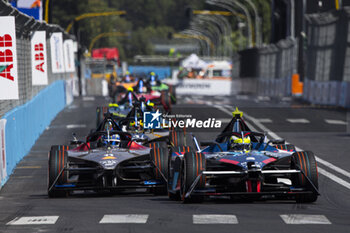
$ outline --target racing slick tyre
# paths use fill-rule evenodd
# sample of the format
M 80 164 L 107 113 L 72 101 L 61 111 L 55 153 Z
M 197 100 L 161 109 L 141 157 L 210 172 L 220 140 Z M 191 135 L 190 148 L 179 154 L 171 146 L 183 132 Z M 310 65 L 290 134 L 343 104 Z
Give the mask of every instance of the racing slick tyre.
M 148 144 L 148 148 L 149 147 L 152 149 L 159 147 L 163 147 L 163 148 L 168 146 L 168 145 L 166 141 L 153 141 L 155 142 L 151 142 Z
M 67 166 L 68 156 L 66 151 L 69 150 L 69 146 L 52 146 L 50 151 L 49 153 L 48 174 L 48 193 L 49 197 L 63 197 L 67 195 L 67 191 L 63 190 L 57 190 L 56 191 L 54 187 L 50 188 L 54 183 L 59 175 L 61 176 L 57 180 L 56 184 L 63 184 L 67 183 L 68 177 L 68 173 L 62 170 Z M 63 173 L 60 175 L 61 171 Z
M 298 194 L 296 197 L 296 202 L 301 203 L 307 203 L 316 202 L 318 195 L 315 189 L 318 189 L 318 178 L 317 163 L 315 157 L 313 153 L 308 151 L 304 151 L 300 152 L 295 152 L 292 156 L 292 164 L 293 168 L 300 169 L 305 175 L 305 176 L 302 173 L 299 173 L 292 176 L 292 186 L 297 187 L 303 188 L 308 191 L 312 191 L 314 193 L 308 194 Z M 312 184 L 306 179 L 306 175 L 309 179 L 312 183 Z
M 181 128 L 174 128 L 176 129 L 172 129 L 169 134 L 169 139 L 170 143 L 174 148 L 181 147 L 187 147 L 195 148 L 195 147 L 194 143 L 190 134 L 186 133 L 185 129 Z
M 168 165 L 169 151 L 167 147 L 155 147 L 151 149 L 150 154 L 151 160 L 154 165 L 154 171 L 153 169 L 155 179 L 160 180 L 164 180 L 162 181 L 166 184 L 166 179 L 168 176 Z M 163 195 L 167 194 L 167 186 L 165 185 L 164 187 L 158 187 L 152 188 L 153 194 L 158 195 Z
M 204 196 L 193 196 L 185 197 L 186 193 L 190 190 L 192 185 L 200 174 L 201 174 L 201 172 L 206 170 L 206 162 L 204 154 L 196 152 L 188 152 L 184 154 L 184 157 L 182 166 L 181 179 L 181 187 L 180 191 L 181 195 L 181 200 L 185 203 L 198 202 L 202 202 L 204 198 Z M 194 188 L 197 189 L 204 188 L 206 183 L 205 179 L 205 175 L 202 175 Z

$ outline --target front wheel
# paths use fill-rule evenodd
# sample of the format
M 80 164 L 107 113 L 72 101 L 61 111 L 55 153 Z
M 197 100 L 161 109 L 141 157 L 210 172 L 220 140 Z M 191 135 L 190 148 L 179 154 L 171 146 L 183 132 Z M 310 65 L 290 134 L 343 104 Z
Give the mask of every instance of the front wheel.
M 151 160 L 154 166 L 153 170 L 155 179 L 164 181 L 164 187 L 159 187 L 153 188 L 153 193 L 156 195 L 160 195 L 167 194 L 166 177 L 167 179 L 168 173 L 168 165 L 169 151 L 167 147 L 153 147 L 150 152 Z
M 58 183 L 58 185 L 67 183 L 68 179 L 68 173 L 65 171 L 61 171 L 67 166 L 68 162 L 68 156 L 67 151 L 69 148 L 69 146 L 52 146 L 50 151 L 49 153 L 48 174 L 48 196 L 51 197 L 63 197 L 67 195 L 67 191 L 63 190 L 56 190 L 54 186 Z M 59 175 L 60 175 L 55 185 L 54 183 Z M 53 186 L 52 188 L 50 187 Z
M 317 201 L 318 195 L 314 189 L 318 189 L 318 178 L 317 163 L 315 157 L 313 153 L 308 151 L 303 151 L 301 152 L 295 152 L 292 156 L 292 165 L 293 167 L 301 170 L 305 175 L 305 177 L 302 173 L 296 174 L 292 176 L 292 183 L 294 187 L 299 187 L 304 189 L 307 191 L 311 191 L 314 193 L 308 194 L 298 194 L 296 197 L 296 201 L 299 203 L 309 203 Z M 306 175 L 312 183 L 312 184 L 307 180 Z
M 191 187 L 197 178 L 198 176 L 202 174 L 202 172 L 206 170 L 206 162 L 204 154 L 196 152 L 188 152 L 184 154 L 184 157 L 182 166 L 181 179 L 181 187 L 180 191 L 181 195 L 181 198 L 184 203 L 197 202 L 202 202 L 203 200 L 203 196 L 192 196 L 186 197 L 187 192 L 189 192 L 191 188 Z M 194 189 L 198 189 L 205 188 L 205 183 L 206 183 L 205 179 L 205 175 L 202 175 L 199 180 Z

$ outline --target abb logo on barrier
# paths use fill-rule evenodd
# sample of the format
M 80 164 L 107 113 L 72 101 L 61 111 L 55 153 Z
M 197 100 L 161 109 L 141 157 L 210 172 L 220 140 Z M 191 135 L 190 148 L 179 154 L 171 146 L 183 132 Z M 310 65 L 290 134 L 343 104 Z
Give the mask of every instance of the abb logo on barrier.
M 44 57 L 43 50 L 44 52 L 44 47 L 42 43 L 39 43 L 34 45 L 35 55 L 35 61 L 40 61 L 38 62 L 42 61 L 42 62 L 35 66 L 35 69 L 44 73 L 43 64 L 44 66 Z
M 3 35 L 5 36 L 0 36 L 0 77 L 5 78 L 9 80 L 14 81 L 14 77 L 11 74 L 11 70 L 13 67 L 13 54 L 12 50 L 13 48 L 13 44 L 12 37 L 8 34 Z

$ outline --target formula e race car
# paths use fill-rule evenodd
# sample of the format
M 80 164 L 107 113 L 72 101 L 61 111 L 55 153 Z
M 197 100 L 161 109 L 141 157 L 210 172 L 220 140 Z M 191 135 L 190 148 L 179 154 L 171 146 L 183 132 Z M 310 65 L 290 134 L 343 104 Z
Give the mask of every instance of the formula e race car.
M 126 92 L 122 92 L 115 95 L 113 99 L 116 104 L 120 105 L 129 104 L 141 98 L 145 98 L 145 102 L 151 101 L 155 106 L 163 108 L 164 112 L 170 112 L 171 110 L 171 99 L 169 93 L 166 91 L 159 92 L 157 91 L 152 91 L 148 93 L 138 93 L 132 88 L 128 88 Z
M 151 72 L 149 78 L 139 78 L 137 84 L 133 87 L 136 92 L 139 93 L 145 93 L 149 94 L 156 93 L 162 93 L 166 96 L 169 96 L 172 104 L 176 104 L 176 87 L 173 85 L 167 84 L 161 81 L 158 77 L 154 72 Z
M 52 146 L 49 153 L 48 176 L 48 193 L 49 197 L 54 197 L 65 196 L 74 190 L 95 190 L 93 191 L 106 190 L 113 193 L 123 189 L 138 188 L 146 188 L 156 194 L 162 194 L 166 193 L 165 176 L 162 174 L 167 174 L 167 166 L 160 166 L 159 160 L 163 164 L 167 164 L 168 157 L 162 157 L 155 148 L 161 147 L 168 144 L 160 139 L 147 142 L 147 147 L 138 142 L 139 138 L 127 132 L 116 130 L 118 127 L 112 119 L 107 117 L 102 123 L 102 127 L 88 135 L 85 143 L 74 139 L 69 146 Z M 167 136 L 162 139 L 168 140 Z
M 154 103 L 150 101 L 145 101 L 147 100 L 143 97 L 138 98 L 134 95 L 133 98 L 129 98 L 127 95 L 126 98 L 127 100 L 120 101 L 119 104 L 115 103 L 111 103 L 107 106 L 99 107 L 96 108 L 96 127 L 100 127 L 99 126 L 103 120 L 105 115 L 108 113 L 110 113 L 114 120 L 118 121 L 124 118 L 128 118 L 136 116 L 142 118 L 143 114 L 143 112 L 150 112 L 155 110 L 155 108 Z M 131 94 L 132 96 L 132 91 Z
M 170 151 L 168 174 L 167 181 L 169 198 L 175 200 L 181 200 L 185 202 L 201 202 L 205 196 L 217 196 L 221 195 L 228 196 L 234 199 L 239 198 L 251 201 L 259 199 L 293 199 L 299 202 L 315 202 L 319 194 L 318 189 L 318 177 L 317 166 L 314 154 L 308 151 L 297 151 L 293 145 L 286 144 L 284 140 L 267 140 L 267 134 L 251 131 L 242 118 L 243 113 L 236 110 L 233 118 L 223 131 L 214 141 L 201 143 L 206 148 L 201 149 L 197 140 L 193 136 L 193 142 L 197 149 L 185 142 L 192 136 L 184 134 L 181 137 L 181 143 Z

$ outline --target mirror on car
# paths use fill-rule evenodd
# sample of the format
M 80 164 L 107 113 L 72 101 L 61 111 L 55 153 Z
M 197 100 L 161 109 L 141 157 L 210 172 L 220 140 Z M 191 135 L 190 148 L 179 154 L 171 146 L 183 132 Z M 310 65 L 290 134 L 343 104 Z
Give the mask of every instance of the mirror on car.
M 84 143 L 82 142 L 84 141 L 79 141 L 77 138 L 76 133 L 73 132 L 72 134 L 73 140 L 70 141 L 70 145 L 76 145 Z

